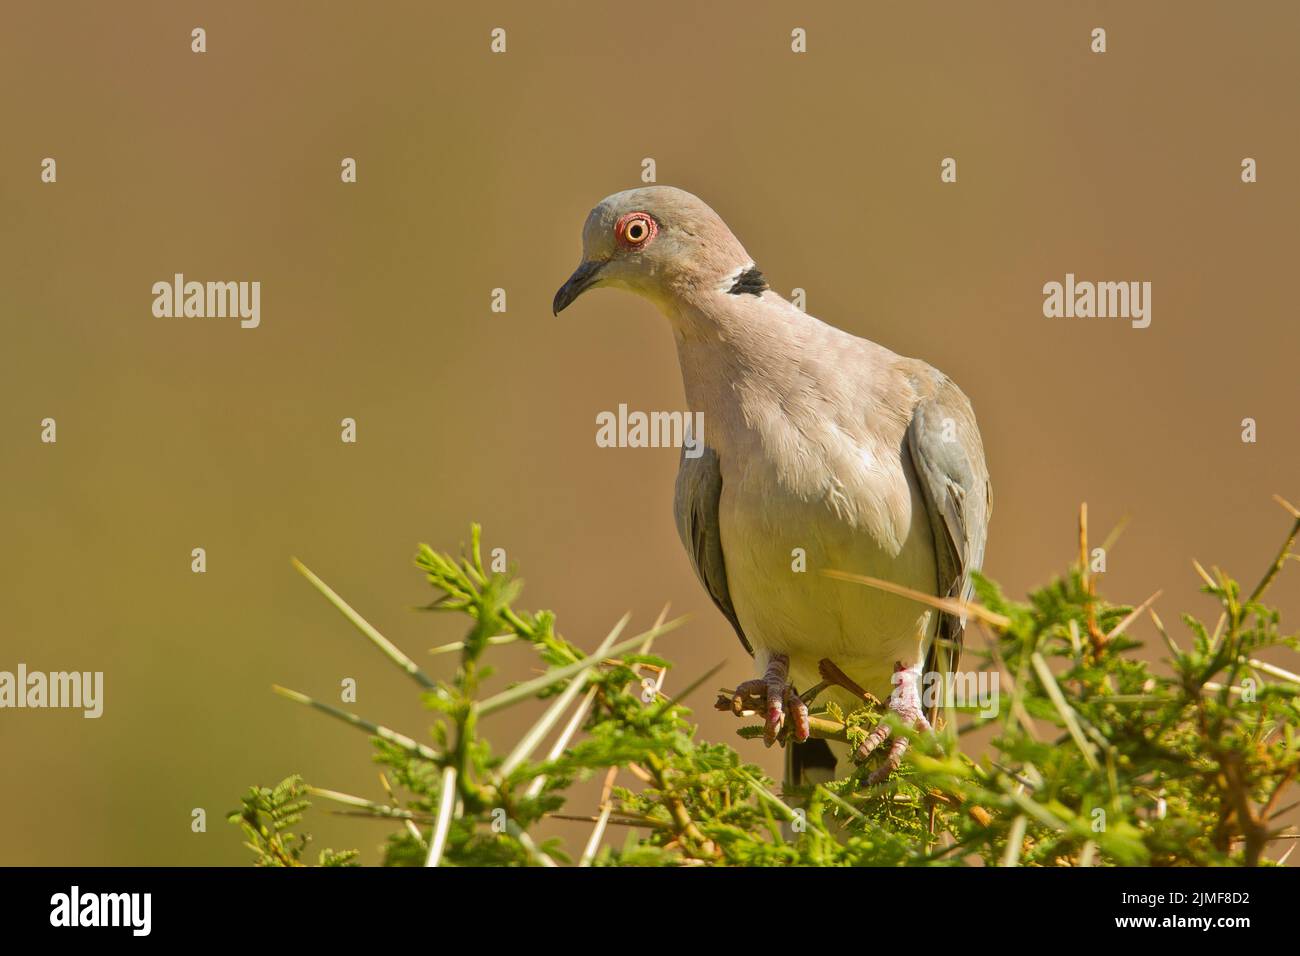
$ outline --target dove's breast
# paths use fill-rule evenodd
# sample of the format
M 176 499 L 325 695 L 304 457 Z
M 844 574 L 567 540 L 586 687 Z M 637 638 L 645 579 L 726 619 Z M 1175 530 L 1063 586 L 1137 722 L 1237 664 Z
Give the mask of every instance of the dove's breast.
M 785 443 L 808 442 L 809 448 L 785 447 L 778 453 L 734 442 L 720 461 L 723 477 L 719 513 L 719 532 L 732 602 L 743 630 L 757 651 L 788 653 L 795 685 L 802 690 L 818 681 L 817 663 L 828 657 L 854 680 L 883 699 L 889 692 L 894 661 L 912 664 L 923 658 L 923 645 L 933 633 L 937 615 L 928 607 L 872 587 L 826 577 L 824 570 L 835 570 L 884 579 L 927 594 L 936 592 L 937 572 L 931 527 L 908 454 L 902 447 L 850 439 L 830 425 L 820 432 L 784 429 Z

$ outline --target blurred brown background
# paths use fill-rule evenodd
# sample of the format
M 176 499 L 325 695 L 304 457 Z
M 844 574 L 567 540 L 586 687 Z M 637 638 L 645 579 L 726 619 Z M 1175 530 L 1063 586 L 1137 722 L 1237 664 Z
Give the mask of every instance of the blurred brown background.
M 461 620 L 412 613 L 431 593 L 410 563 L 417 541 L 455 550 L 475 519 L 527 578 L 524 606 L 555 608 L 564 634 L 591 648 L 625 609 L 646 627 L 666 600 L 695 619 L 659 646 L 678 663 L 669 691 L 725 658 L 719 685 L 749 676 L 748 660 L 693 578 L 670 518 L 675 450 L 600 450 L 593 441 L 598 410 L 683 407 L 671 334 L 648 302 L 603 290 L 554 320 L 550 297 L 578 260 L 581 222 L 600 197 L 637 184 L 643 157 L 656 159 L 659 180 L 699 193 L 729 222 L 780 292 L 803 286 L 814 315 L 942 367 L 975 401 L 996 488 L 987 572 L 1018 596 L 1072 560 L 1078 502 L 1089 501 L 1096 538 L 1130 515 L 1102 586 L 1111 598 L 1136 602 L 1163 587 L 1162 616 L 1211 608 L 1195 591 L 1192 557 L 1256 580 L 1289 521 L 1269 496 L 1298 498 L 1295 292 L 1300 7 L 1289 3 L 606 4 L 12 3 L 0 28 L 0 389 L 0 669 L 105 670 L 105 715 L 96 722 L 69 711 L 0 711 L 0 864 L 244 864 L 249 858 L 223 817 L 246 787 L 299 771 L 315 784 L 381 797 L 366 737 L 271 695 L 273 680 L 333 700 L 343 676 L 359 681 L 358 712 L 421 736 L 430 722 L 409 684 L 289 567 L 296 554 L 423 664 L 427 647 L 462 636 Z M 1153 325 L 1139 332 L 1123 321 L 1044 319 L 1041 286 L 1070 272 L 1082 279 L 1152 281 Z M 263 322 L 153 318 L 151 284 L 179 272 L 194 280 L 261 280 Z M 371 862 L 388 825 L 312 814 L 318 846 L 359 846 Z M 731 740 L 735 721 L 696 696 L 702 735 Z M 527 675 L 533 660 L 518 647 L 502 654 L 499 682 Z M 1294 567 L 1275 591 L 1285 613 L 1300 610 Z M 505 745 L 527 714 L 504 714 L 489 729 Z M 358 159 L 359 183 L 339 183 L 342 157 Z M 958 184 L 939 183 L 942 157 L 958 159 Z M 358 419 L 358 444 L 339 442 L 342 417 Z M 58 419 L 58 444 L 39 443 L 43 417 Z M 489 53 L 489 30 L 507 29 L 508 53 Z M 1088 51 L 1094 26 L 1107 28 L 1109 53 Z M 207 548 L 208 573 L 190 573 L 191 548 Z M 808 54 L 789 52 L 794 26 L 808 30 Z M 1244 156 L 1259 161 L 1259 183 L 1239 181 Z M 190 53 L 192 27 L 207 29 L 208 53 Z M 58 160 L 58 184 L 38 180 L 45 156 Z M 193 807 L 207 808 L 208 833 L 190 833 Z M 488 311 L 496 286 L 508 289 L 509 312 Z M 1258 444 L 1240 442 L 1245 416 L 1259 421 Z M 778 757 L 736 742 L 777 773 Z M 567 825 L 575 852 L 587 830 Z

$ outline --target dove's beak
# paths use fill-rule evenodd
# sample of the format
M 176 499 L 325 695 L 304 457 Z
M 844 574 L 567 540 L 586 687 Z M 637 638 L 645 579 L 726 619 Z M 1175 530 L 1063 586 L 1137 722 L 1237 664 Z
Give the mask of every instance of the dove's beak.
M 557 315 L 597 282 L 601 271 L 607 265 L 607 260 L 584 260 L 556 293 L 553 303 L 553 314 Z

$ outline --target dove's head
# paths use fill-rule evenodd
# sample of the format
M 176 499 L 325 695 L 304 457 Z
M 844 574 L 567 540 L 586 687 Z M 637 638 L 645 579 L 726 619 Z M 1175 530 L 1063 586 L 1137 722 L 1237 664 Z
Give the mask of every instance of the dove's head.
M 720 289 L 753 265 L 745 250 L 718 215 L 696 196 L 671 186 L 650 186 L 617 193 L 602 200 L 589 214 L 583 230 L 583 259 L 555 296 L 553 310 L 556 315 L 589 289 L 610 285 L 633 291 L 667 307 L 677 297 Z

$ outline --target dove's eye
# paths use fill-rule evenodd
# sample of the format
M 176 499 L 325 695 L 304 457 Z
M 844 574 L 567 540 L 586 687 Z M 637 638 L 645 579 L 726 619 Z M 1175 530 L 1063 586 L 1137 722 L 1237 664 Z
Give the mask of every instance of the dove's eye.
M 657 226 L 653 218 L 646 214 L 637 212 L 625 215 L 618 222 L 616 226 L 616 236 L 625 246 L 634 247 L 643 245 L 651 239 L 657 233 Z

